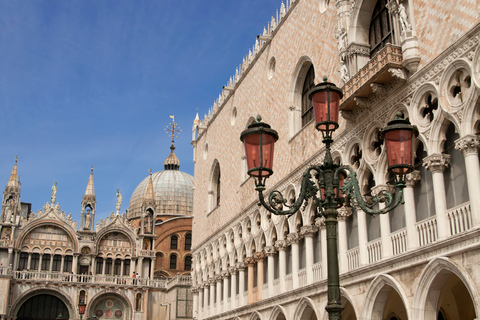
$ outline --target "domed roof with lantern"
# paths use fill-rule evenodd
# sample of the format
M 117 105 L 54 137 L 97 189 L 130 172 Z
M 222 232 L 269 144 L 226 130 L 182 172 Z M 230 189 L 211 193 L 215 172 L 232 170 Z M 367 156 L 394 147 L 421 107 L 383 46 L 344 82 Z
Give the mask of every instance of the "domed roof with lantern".
M 193 178 L 190 174 L 180 171 L 180 162 L 174 152 L 175 148 L 174 143 L 175 134 L 181 131 L 173 120 L 171 124 L 172 127 L 166 129 L 172 138 L 171 152 L 164 162 L 164 170 L 153 173 L 151 172 L 135 189 L 131 197 L 127 214 L 128 219 L 138 218 L 142 216 L 142 205 L 150 200 L 154 200 L 157 215 L 180 215 L 191 216 L 193 213 L 193 191 L 194 185 Z M 150 179 L 153 190 L 153 199 L 149 199 L 152 195 L 149 189 Z

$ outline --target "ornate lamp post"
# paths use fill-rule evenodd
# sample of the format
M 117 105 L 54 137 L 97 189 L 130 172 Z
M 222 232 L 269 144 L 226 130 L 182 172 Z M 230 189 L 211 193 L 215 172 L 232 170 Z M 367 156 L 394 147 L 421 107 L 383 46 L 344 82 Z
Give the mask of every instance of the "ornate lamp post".
M 331 154 L 332 134 L 339 126 L 338 121 L 340 100 L 343 96 L 341 89 L 330 83 L 325 76 L 323 82 L 315 86 L 309 93 L 313 103 L 317 130 L 321 131 L 326 150 L 323 164 L 309 166 L 303 174 L 300 193 L 296 201 L 290 205 L 280 192 L 273 190 L 266 200 L 264 196 L 266 178 L 273 174 L 273 162 L 274 144 L 278 139 L 278 134 L 268 124 L 261 122 L 261 116 L 245 130 L 241 134 L 240 139 L 244 142 L 248 167 L 248 174 L 254 178 L 256 189 L 259 193 L 260 204 L 273 214 L 290 216 L 296 213 L 301 207 L 305 208 L 308 203 L 312 202 L 316 209 L 316 217 L 324 216 L 327 234 L 328 302 L 326 308 L 330 320 L 340 320 L 342 310 L 339 280 L 339 272 L 337 248 L 337 208 L 344 204 L 346 198 L 350 199 L 350 204 L 358 206 L 369 215 L 387 213 L 403 202 L 403 190 L 405 186 L 405 175 L 413 170 L 413 142 L 418 133 L 417 129 L 404 119 L 401 113 L 381 131 L 386 147 L 389 172 L 394 173 L 398 195 L 395 200 L 393 194 L 386 190 L 380 192 L 367 203 L 363 199 L 354 170 L 348 166 L 337 165 L 333 161 Z M 378 210 L 373 208 L 379 203 L 385 203 L 384 208 Z

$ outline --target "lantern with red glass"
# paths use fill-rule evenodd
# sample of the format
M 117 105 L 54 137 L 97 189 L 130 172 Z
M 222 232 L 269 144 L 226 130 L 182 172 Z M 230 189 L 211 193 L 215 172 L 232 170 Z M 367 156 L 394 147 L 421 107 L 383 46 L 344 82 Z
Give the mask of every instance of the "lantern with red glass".
M 249 125 L 248 128 L 241 133 L 240 140 L 244 143 L 248 169 L 248 174 L 253 177 L 256 178 L 258 183 L 262 184 L 262 179 L 267 178 L 273 173 L 272 169 L 273 165 L 274 143 L 278 140 L 278 133 L 267 124 L 261 121 L 261 116 L 257 116 L 257 121 Z
M 82 319 L 84 312 L 85 314 L 86 305 L 83 299 L 80 299 L 80 301 L 78 305 L 79 315 L 80 313 L 80 319 Z
M 336 130 L 339 126 L 338 122 L 340 101 L 343 96 L 342 90 L 334 84 L 327 81 L 327 77 L 325 75 L 322 83 L 318 84 L 309 91 L 309 96 L 312 101 L 315 117 L 316 125 L 316 129 L 323 132 L 331 132 Z
M 338 172 L 338 178 L 333 180 L 334 190 L 334 196 L 337 200 L 337 208 L 341 207 L 343 205 L 343 201 L 340 200 L 345 197 L 341 189 L 344 183 L 347 176 L 346 172 L 342 170 Z M 320 184 L 320 188 L 321 196 L 322 199 L 325 199 L 325 188 L 324 184 Z
M 414 170 L 414 142 L 417 135 L 418 137 L 418 131 L 416 126 L 412 126 L 408 120 L 405 120 L 402 113 L 397 113 L 396 118 L 388 123 L 387 127 L 382 129 L 381 133 L 384 138 L 386 148 L 388 164 L 388 170 L 392 172 L 401 178 Z

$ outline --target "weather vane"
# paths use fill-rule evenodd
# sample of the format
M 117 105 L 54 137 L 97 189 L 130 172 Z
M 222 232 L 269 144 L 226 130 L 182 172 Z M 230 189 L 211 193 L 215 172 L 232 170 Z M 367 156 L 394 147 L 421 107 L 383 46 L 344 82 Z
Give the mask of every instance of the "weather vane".
M 169 124 L 169 126 L 167 126 L 165 130 L 169 136 L 170 137 L 172 138 L 172 145 L 174 142 L 174 138 L 178 137 L 178 134 L 182 132 L 182 131 L 179 126 L 175 123 L 174 119 L 174 115 L 171 115 L 170 118 L 172 119 L 172 123 Z

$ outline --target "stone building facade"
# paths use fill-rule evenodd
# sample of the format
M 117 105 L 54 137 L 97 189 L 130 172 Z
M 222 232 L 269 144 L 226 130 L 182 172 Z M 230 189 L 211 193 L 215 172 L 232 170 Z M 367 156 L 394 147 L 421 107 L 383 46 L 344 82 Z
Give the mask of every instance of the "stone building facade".
M 390 186 L 392 178 L 387 172 L 386 156 L 378 132 L 401 111 L 419 130 L 416 146 L 415 171 L 408 176 L 403 205 L 388 214 L 372 217 L 356 207 L 339 208 L 338 241 L 343 319 L 475 319 L 480 315 L 480 274 L 477 267 L 480 260 L 480 169 L 478 152 L 480 125 L 480 6 L 478 1 L 390 0 L 290 0 L 283 3 L 205 117 L 194 119 L 193 142 L 195 167 L 193 269 L 194 315 L 198 319 L 286 320 L 295 319 L 326 319 L 327 285 L 326 258 L 326 232 L 323 220 L 315 217 L 311 205 L 290 217 L 272 215 L 259 206 L 253 180 L 247 176 L 244 150 L 238 136 L 259 115 L 280 134 L 276 145 L 272 176 L 267 180 L 266 191 L 279 190 L 291 201 L 299 194 L 302 173 L 310 165 L 322 162 L 325 151 L 320 133 L 315 130 L 311 104 L 306 93 L 325 76 L 343 89 L 340 128 L 335 132 L 332 148 L 334 161 L 354 167 L 365 198 Z
M 62 210 L 56 199 L 57 185 L 52 186 L 52 198 L 37 213 L 29 211 L 30 205 L 21 202 L 20 193 L 21 189 L 15 164 L 3 195 L 1 211 L 0 270 L 0 319 L 77 319 L 95 316 L 99 319 L 159 320 L 192 318 L 192 305 L 190 268 L 191 264 L 191 219 L 193 200 L 193 177 L 179 171 L 179 163 L 172 144 L 171 154 L 165 162 L 165 170 L 151 174 L 138 186 L 133 195 L 126 213 L 120 214 L 121 194 L 117 191 L 116 213 L 95 223 L 96 205 L 92 168 L 85 193 L 81 203 L 81 226 Z M 177 177 L 176 181 L 165 181 L 161 176 Z M 85 313 L 80 315 L 79 305 L 85 305 Z M 178 176 L 183 177 L 185 181 L 178 181 Z M 170 166 L 171 160 L 175 163 L 175 167 Z

